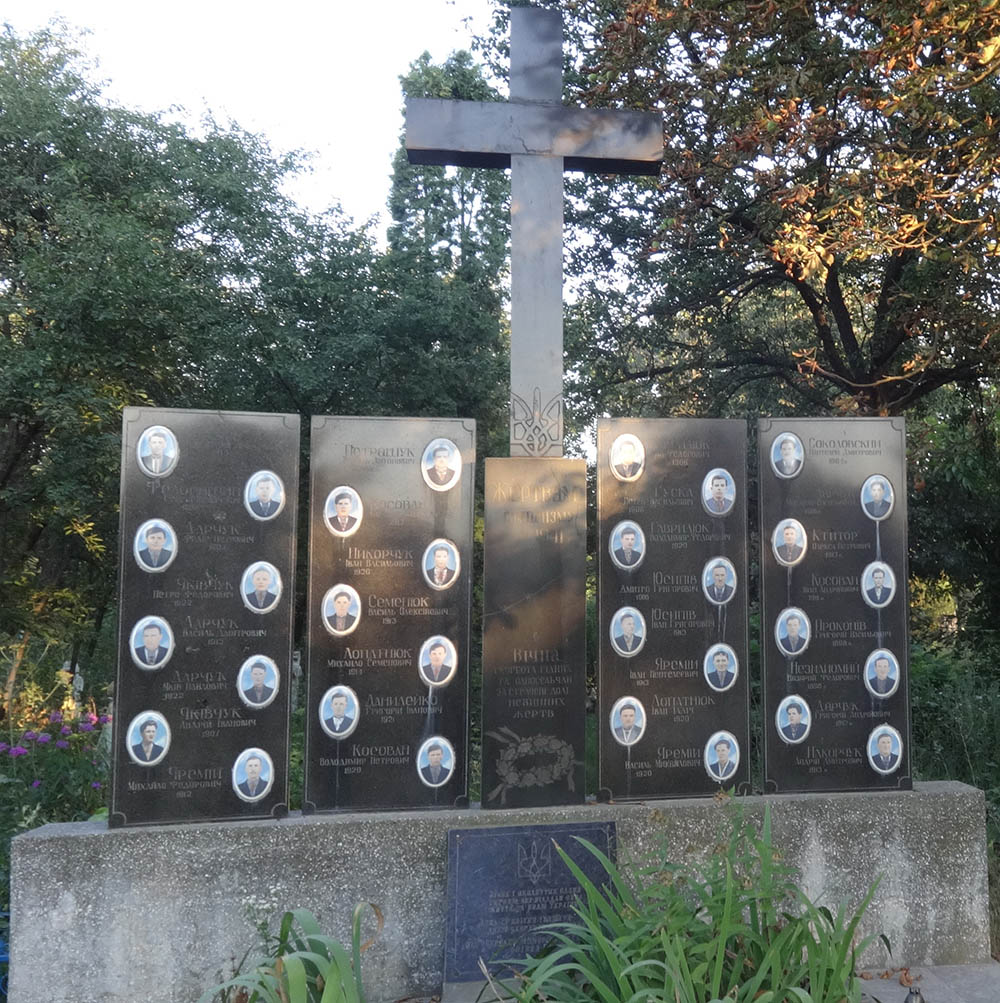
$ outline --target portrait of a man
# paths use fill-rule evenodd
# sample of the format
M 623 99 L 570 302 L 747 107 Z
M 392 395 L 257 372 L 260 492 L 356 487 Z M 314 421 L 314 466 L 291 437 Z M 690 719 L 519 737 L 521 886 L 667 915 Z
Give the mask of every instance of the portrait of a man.
M 431 739 L 421 750 L 422 755 L 418 752 L 418 766 L 421 779 L 428 786 L 436 788 L 442 786 L 450 779 L 454 766 L 454 753 L 449 744 L 441 740 Z M 427 758 L 424 765 L 419 765 L 423 758 Z
M 252 752 L 244 761 L 244 767 L 245 779 L 237 785 L 238 792 L 247 800 L 257 800 L 265 796 L 270 786 L 270 764 L 265 764 L 263 756 Z
M 424 481 L 434 491 L 447 491 L 458 483 L 461 473 L 461 456 L 456 444 L 449 439 L 434 439 L 425 449 L 423 454 L 422 473 Z
M 779 477 L 786 478 L 795 477 L 802 469 L 802 447 L 798 437 L 787 433 L 778 436 L 772 446 L 771 453 L 771 460 L 772 468 Z
M 639 477 L 642 472 L 644 461 L 644 451 L 638 439 L 634 435 L 627 434 L 618 437 L 611 446 L 610 455 L 610 463 L 613 474 L 618 480 L 631 481 Z
M 720 646 L 710 652 L 705 661 L 705 678 L 711 688 L 718 691 L 725 691 L 734 684 L 736 676 L 736 664 L 735 654 L 730 652 L 726 647 Z
M 358 615 L 352 612 L 352 607 L 359 609 L 360 605 L 356 592 L 348 586 L 336 586 L 325 595 L 323 617 L 324 623 L 328 630 L 336 635 L 348 634 L 356 627 L 358 620 Z
M 736 770 L 739 756 L 738 747 L 733 736 L 726 734 L 719 734 L 710 739 L 709 746 L 706 750 L 706 763 L 709 773 L 713 778 L 721 780 L 732 777 Z
M 156 719 L 150 716 L 142 720 L 138 726 L 138 740 L 131 748 L 132 758 L 141 765 L 154 765 L 164 757 L 167 751 L 166 742 L 166 736 L 158 742 L 157 737 L 162 726 Z M 137 734 L 133 729 L 132 733 L 135 738 Z
M 172 533 L 164 523 L 152 522 L 141 531 L 140 548 L 137 552 L 137 559 L 143 570 L 160 572 L 164 570 L 172 561 L 174 554 L 173 550 L 167 545 L 168 535 L 172 537 Z
M 134 658 L 140 666 L 148 668 L 160 668 L 167 660 L 171 651 L 171 645 L 158 621 L 151 620 L 144 623 L 141 630 L 142 643 L 133 649 Z
M 732 479 L 727 471 L 719 469 L 711 472 L 706 479 L 702 489 L 702 496 L 704 508 L 712 515 L 725 515 L 732 509 L 735 499 L 735 493 Z
M 640 709 L 639 703 L 628 698 L 617 707 L 617 716 L 619 724 L 615 725 L 614 720 L 616 716 L 613 709 L 612 716 L 612 729 L 615 740 L 621 745 L 630 746 L 637 742 L 644 734 L 645 718 Z
M 875 563 L 868 568 L 863 580 L 869 587 L 865 588 L 864 597 L 869 605 L 878 608 L 886 606 L 893 598 L 895 587 L 891 574 L 887 570 L 886 566 L 879 563 Z
M 789 520 L 777 526 L 772 538 L 773 551 L 778 562 L 786 566 L 791 566 L 796 564 L 804 557 L 806 542 L 805 530 L 796 520 Z
M 252 515 L 261 520 L 270 519 L 278 515 L 283 506 L 284 495 L 282 486 L 278 476 L 266 471 L 253 475 L 248 483 L 247 494 L 249 501 L 248 507 Z
M 625 569 L 633 569 L 641 563 L 643 554 L 642 546 L 639 540 L 637 529 L 634 525 L 624 524 L 618 533 L 619 547 L 612 547 L 612 555 L 616 564 Z
M 777 632 L 777 642 L 781 650 L 788 655 L 800 654 L 806 647 L 808 643 L 808 625 L 799 611 L 794 610 L 780 616 Z
M 797 743 L 805 739 L 809 730 L 809 724 L 807 712 L 803 703 L 797 700 L 782 701 L 778 711 L 779 721 L 779 728 L 782 738 L 789 743 Z M 787 720 L 787 724 L 781 725 L 782 709 Z
M 887 481 L 879 477 L 872 477 L 866 483 L 870 500 L 863 501 L 863 507 L 867 515 L 873 519 L 880 520 L 888 516 L 892 508 L 892 500 L 891 489 Z M 864 487 L 861 493 L 864 497 Z
M 644 631 L 645 625 L 637 611 L 630 608 L 626 608 L 612 619 L 612 643 L 617 652 L 624 657 L 629 657 L 637 653 L 644 643 Z
M 352 489 L 347 487 L 341 487 L 334 490 L 328 497 L 324 512 L 325 521 L 330 530 L 335 536 L 344 537 L 352 535 L 360 526 L 363 515 L 360 499 L 356 492 Z
M 894 659 L 887 651 L 878 651 L 870 658 L 866 674 L 866 680 L 869 690 L 875 695 L 881 697 L 888 696 L 895 692 L 898 684 L 898 671 Z
M 869 757 L 872 767 L 881 774 L 887 774 L 895 771 L 900 764 L 901 748 L 901 742 L 894 729 L 876 729 L 869 741 Z
M 448 647 L 443 639 L 436 639 L 431 642 L 426 654 L 426 661 L 422 661 L 420 668 L 420 673 L 424 681 L 430 685 L 442 685 L 449 680 L 454 669 L 453 665 L 449 664 Z
M 274 694 L 274 687 L 266 684 L 269 673 L 269 666 L 261 660 L 256 660 L 249 666 L 249 685 L 243 689 L 243 696 L 246 702 L 252 705 L 258 706 L 268 703 Z
M 278 579 L 276 569 L 267 564 L 258 564 L 249 571 L 249 581 L 252 586 L 250 590 L 244 593 L 244 603 L 252 612 L 262 613 L 268 611 L 277 603 L 280 591 L 280 583 Z
M 729 584 L 730 580 L 735 582 L 735 570 L 728 561 L 716 559 L 710 561 L 703 575 L 703 584 L 704 592 L 709 601 L 716 605 L 722 605 L 729 602 L 733 598 L 735 591 L 734 585 Z
M 176 461 L 177 455 L 176 439 L 169 430 L 158 426 L 154 426 L 141 436 L 139 442 L 139 461 L 140 467 L 147 475 L 155 477 L 165 476 L 170 473 Z
M 357 706 L 356 701 L 346 688 L 333 688 L 329 696 L 329 713 L 324 716 L 322 720 L 325 731 L 333 737 L 339 739 L 343 738 L 353 732 L 356 724 Z
M 442 590 L 447 588 L 454 583 L 457 575 L 458 553 L 449 542 L 442 540 L 436 542 L 429 550 L 429 554 L 425 556 L 424 571 L 427 582 L 435 589 Z

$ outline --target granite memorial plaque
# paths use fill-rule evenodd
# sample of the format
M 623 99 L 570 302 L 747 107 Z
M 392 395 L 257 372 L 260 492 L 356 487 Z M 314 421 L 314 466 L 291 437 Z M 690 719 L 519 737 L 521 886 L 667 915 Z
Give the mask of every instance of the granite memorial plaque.
M 475 432 L 474 422 L 460 419 L 318 417 L 312 420 L 308 688 L 304 811 L 448 807 L 467 803 L 467 732 Z
M 749 782 L 749 720 L 746 479 L 746 426 L 743 421 L 700 419 L 608 419 L 598 421 L 599 649 L 599 751 L 601 797 L 621 800 L 713 794 L 722 788 L 747 789 Z
M 763 675 L 765 782 L 768 792 L 910 789 L 907 616 L 905 423 L 902 418 L 759 420 Z
M 282 816 L 287 813 L 288 732 L 300 424 L 298 416 L 204 411 L 128 408 L 124 409 L 120 520 L 120 611 L 112 792 L 109 822 L 111 826 Z
M 599 859 L 579 840 L 586 840 L 614 862 L 615 858 L 615 821 L 597 822 L 450 830 L 448 836 L 447 923 L 445 941 L 444 999 L 448 1001 L 474 1001 L 484 983 L 478 960 L 485 961 L 492 977 L 507 978 L 511 973 L 510 966 L 498 962 L 520 958 L 540 951 L 550 939 L 549 934 L 532 932 L 543 924 L 574 921 L 572 908 L 580 893 L 579 884 L 555 848 L 556 843 L 598 887 L 608 883 L 608 874 Z
M 482 805 L 488 808 L 580 803 L 584 798 L 585 685 L 585 563 L 586 559 L 585 460 L 495 458 L 486 460 L 484 589 Z

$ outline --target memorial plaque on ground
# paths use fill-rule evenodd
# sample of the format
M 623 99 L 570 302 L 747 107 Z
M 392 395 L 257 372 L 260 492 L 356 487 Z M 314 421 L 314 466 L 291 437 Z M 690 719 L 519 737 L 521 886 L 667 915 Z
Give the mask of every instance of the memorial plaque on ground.
M 287 813 L 288 734 L 300 421 L 295 415 L 128 408 L 124 409 L 120 520 L 120 614 L 114 738 L 114 775 L 109 821 L 110 826 L 280 816 Z
M 781 792 L 910 788 L 907 617 L 905 426 L 902 418 L 759 420 L 763 684 L 766 790 Z
M 573 906 L 580 894 L 580 886 L 555 848 L 556 843 L 598 887 L 608 882 L 608 874 L 601 862 L 580 840 L 586 840 L 614 862 L 615 858 L 615 821 L 451 830 L 448 835 L 447 922 L 445 940 L 444 1000 L 453 1001 L 476 1000 L 484 982 L 478 959 L 487 963 L 492 977 L 506 979 L 511 973 L 510 967 L 495 962 L 525 957 L 543 949 L 551 934 L 531 932 L 543 924 L 574 921 Z
M 744 421 L 700 419 L 599 420 L 598 426 L 599 638 L 599 748 L 601 797 L 619 800 L 711 794 L 723 787 L 745 788 L 749 782 L 749 711 L 747 589 L 746 428 Z
M 317 417 L 312 420 L 308 694 L 306 716 L 305 811 L 464 806 L 467 798 L 467 730 L 475 433 L 474 421 L 453 419 Z
M 482 805 L 488 808 L 580 803 L 584 800 L 586 487 L 584 460 L 496 458 L 486 459 L 484 588 Z

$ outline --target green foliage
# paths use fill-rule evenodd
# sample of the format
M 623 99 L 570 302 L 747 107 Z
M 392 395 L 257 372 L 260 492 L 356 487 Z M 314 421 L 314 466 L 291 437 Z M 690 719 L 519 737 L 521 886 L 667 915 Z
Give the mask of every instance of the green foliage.
M 552 944 L 540 957 L 515 962 L 522 970 L 509 988 L 521 1002 L 550 999 L 562 1003 L 662 1001 L 666 1003 L 720 1003 L 859 1003 L 862 983 L 854 974 L 855 958 L 872 938 L 856 939 L 858 924 L 873 895 L 874 886 L 853 914 L 841 905 L 835 913 L 810 901 L 795 885 L 791 868 L 783 864 L 771 843 L 769 812 L 760 834 L 736 812 L 730 834 L 700 869 L 671 863 L 666 846 L 626 874 L 593 845 L 580 840 L 601 862 L 608 875 L 607 883 L 597 888 L 559 847 L 558 851 L 580 885 L 582 896 L 575 908 L 576 921 L 544 927 L 552 936 Z
M 252 969 L 209 990 L 201 997 L 201 1002 L 238 1000 L 242 1003 L 365 1003 L 361 974 L 361 953 L 371 943 L 361 944 L 361 922 L 367 906 L 375 912 L 380 933 L 383 923 L 382 913 L 376 905 L 361 903 L 355 908 L 352 920 L 352 948 L 350 953 L 336 940 L 323 934 L 314 916 L 302 908 L 284 913 L 274 945 L 273 956 L 257 962 Z

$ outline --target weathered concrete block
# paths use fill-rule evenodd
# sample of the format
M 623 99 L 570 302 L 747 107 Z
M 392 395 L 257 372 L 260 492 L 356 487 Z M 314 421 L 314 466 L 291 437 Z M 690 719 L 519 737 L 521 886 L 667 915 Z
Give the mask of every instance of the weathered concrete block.
M 97 823 L 52 824 L 19 836 L 13 843 L 10 1001 L 23 1003 L 192 1003 L 257 941 L 249 909 L 277 916 L 288 907 L 312 909 L 328 932 L 348 941 L 351 911 L 358 900 L 379 903 L 386 917 L 384 934 L 363 959 L 365 985 L 372 1002 L 435 992 L 440 988 L 444 933 L 447 835 L 450 828 L 616 819 L 622 854 L 641 854 L 666 837 L 677 860 L 702 857 L 725 823 L 724 810 L 714 800 L 694 799 L 621 805 L 587 805 L 562 808 L 291 817 L 286 820 L 109 830 Z M 857 904 L 878 876 L 883 875 L 863 932 L 884 932 L 892 943 L 894 964 L 953 965 L 988 961 L 985 807 L 982 792 L 961 783 L 918 783 L 913 792 L 751 797 L 740 800 L 750 817 L 759 819 L 770 804 L 774 841 L 802 872 L 804 890 L 825 904 Z M 888 962 L 880 945 L 874 945 L 863 961 L 878 967 Z

